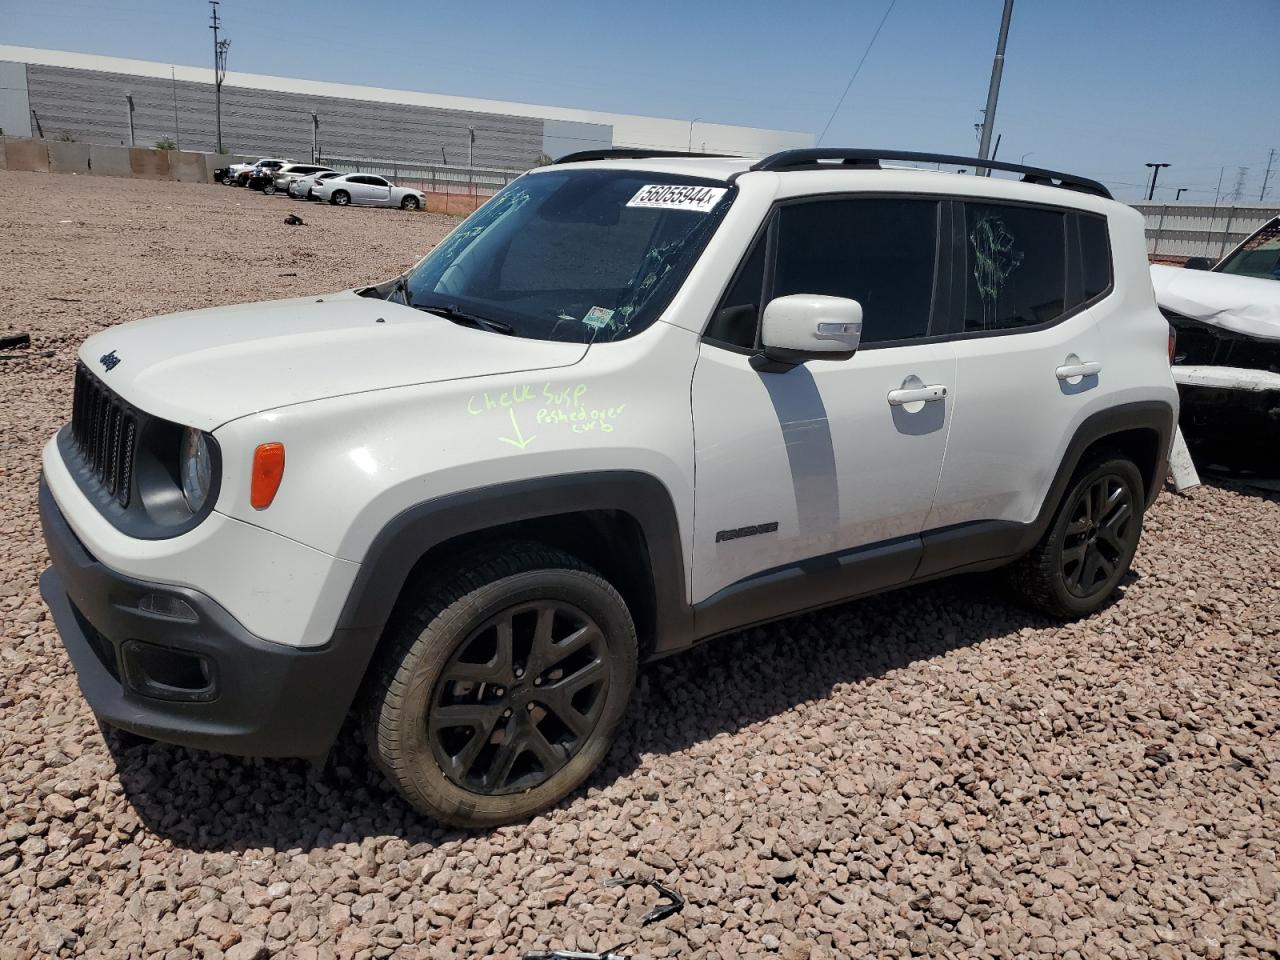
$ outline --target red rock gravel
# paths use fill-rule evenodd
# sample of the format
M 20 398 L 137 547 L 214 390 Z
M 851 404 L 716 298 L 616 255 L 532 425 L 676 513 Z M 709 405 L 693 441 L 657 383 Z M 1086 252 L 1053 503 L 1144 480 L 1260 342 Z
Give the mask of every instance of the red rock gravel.
M 1125 596 L 1091 621 L 1061 627 L 1006 602 L 994 579 L 969 578 L 911 590 L 747 633 L 648 668 L 619 745 L 588 789 L 531 823 L 473 835 L 444 830 L 410 812 L 369 765 L 353 732 L 346 733 L 326 774 L 312 779 L 299 761 L 246 761 L 160 745 L 103 742 L 36 590 L 45 559 L 34 504 L 40 445 L 68 417 L 74 348 L 102 326 L 174 309 L 327 290 L 391 276 L 441 237 L 451 221 L 425 214 L 319 207 L 213 186 L 0 173 L 1 331 L 33 333 L 27 359 L 0 360 L 0 718 L 0 960 L 38 956 L 165 958 L 511 956 L 539 945 L 601 950 L 622 943 L 634 957 L 1275 957 L 1280 925 L 1280 497 L 1222 484 L 1157 501 Z M 652 928 L 636 925 L 657 894 L 603 886 L 609 876 L 649 872 L 690 898 L 684 912 Z M 309 227 L 284 227 L 286 212 L 301 213 Z

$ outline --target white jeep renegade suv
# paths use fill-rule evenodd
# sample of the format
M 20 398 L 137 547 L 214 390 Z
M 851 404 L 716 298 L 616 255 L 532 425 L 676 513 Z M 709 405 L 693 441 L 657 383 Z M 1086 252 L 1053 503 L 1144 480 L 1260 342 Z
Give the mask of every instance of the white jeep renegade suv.
M 945 574 L 1010 565 L 1014 584 L 1037 606 L 1063 618 L 1088 615 L 1112 596 L 1137 550 L 1144 510 L 1160 489 L 1178 400 L 1168 365 L 1168 327 L 1154 303 L 1140 216 L 1089 179 L 993 162 L 1020 181 L 880 166 L 880 158 L 975 165 L 969 158 L 817 148 L 751 160 L 615 152 L 575 156 L 524 175 L 478 210 L 405 275 L 367 289 L 141 320 L 94 335 L 79 352 L 72 421 L 44 449 L 40 507 L 52 564 L 40 583 L 91 706 L 104 722 L 151 738 L 239 754 L 323 757 L 353 705 L 360 706 L 375 761 L 419 811 L 471 827 L 523 818 L 571 793 L 606 754 L 642 662 L 746 626 Z

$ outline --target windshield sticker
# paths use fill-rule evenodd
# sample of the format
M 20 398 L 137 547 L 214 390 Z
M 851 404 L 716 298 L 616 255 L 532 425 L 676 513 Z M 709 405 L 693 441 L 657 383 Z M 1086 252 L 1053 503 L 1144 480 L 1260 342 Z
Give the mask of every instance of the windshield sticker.
M 611 321 L 615 311 L 599 306 L 594 306 L 582 317 L 582 323 L 586 326 L 597 329 L 607 326 Z
M 703 213 L 710 212 L 728 190 L 723 188 L 669 184 L 653 184 L 643 186 L 626 205 L 626 207 L 682 210 Z
M 627 404 L 602 404 L 587 398 L 588 386 L 582 383 L 561 385 L 545 382 L 541 385 L 522 384 L 501 392 L 482 392 L 468 397 L 467 411 L 470 416 L 494 415 L 494 425 L 501 431 L 494 437 L 497 441 L 523 450 L 535 441 L 543 428 L 565 428 L 573 434 L 612 433 Z

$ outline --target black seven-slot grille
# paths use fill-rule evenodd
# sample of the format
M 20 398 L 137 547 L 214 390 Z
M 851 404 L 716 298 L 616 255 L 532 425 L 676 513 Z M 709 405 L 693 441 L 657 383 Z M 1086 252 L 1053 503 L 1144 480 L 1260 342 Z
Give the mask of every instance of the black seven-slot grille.
M 77 363 L 73 398 L 72 435 L 77 449 L 87 466 L 106 490 L 125 508 L 129 504 L 139 422 L 137 413 L 87 369 L 83 363 Z

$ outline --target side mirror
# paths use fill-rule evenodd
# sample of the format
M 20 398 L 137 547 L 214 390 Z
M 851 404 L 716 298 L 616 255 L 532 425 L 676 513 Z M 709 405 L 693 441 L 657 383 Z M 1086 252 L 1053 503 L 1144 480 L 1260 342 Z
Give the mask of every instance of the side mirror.
M 860 343 L 862 328 L 862 307 L 856 300 L 815 294 L 794 294 L 772 299 L 764 309 L 761 333 L 762 351 L 751 359 L 753 368 L 765 372 L 778 372 L 810 359 L 844 360 L 852 357 Z

